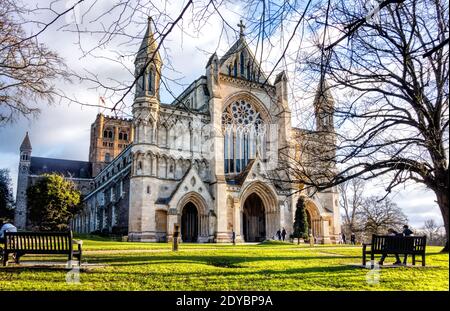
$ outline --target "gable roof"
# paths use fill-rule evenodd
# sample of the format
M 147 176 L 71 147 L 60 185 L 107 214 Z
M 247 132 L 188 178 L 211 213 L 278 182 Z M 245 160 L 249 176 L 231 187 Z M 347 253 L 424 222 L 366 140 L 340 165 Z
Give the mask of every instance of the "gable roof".
M 240 54 L 241 51 L 245 51 L 246 55 L 250 58 L 250 61 L 253 66 L 255 72 L 257 72 L 256 79 L 257 77 L 257 82 L 264 83 L 267 79 L 266 75 L 261 68 L 261 67 L 255 56 L 249 47 L 246 41 L 244 36 L 240 36 L 240 37 L 229 49 L 220 59 L 219 63 L 220 65 L 220 72 L 227 75 L 227 70 L 226 65 L 227 61 L 231 59 L 234 60 L 237 55 L 235 54 Z M 267 84 L 271 85 L 270 84 L 267 80 Z
M 234 176 L 225 175 L 226 180 L 227 184 L 234 185 L 242 185 L 245 180 L 246 180 L 247 176 L 251 170 L 252 167 L 255 161 L 253 158 L 252 160 L 250 160 L 245 169 L 238 174 Z
M 90 162 L 82 161 L 70 160 L 56 159 L 40 157 L 31 157 L 30 170 L 29 169 L 30 174 L 35 175 L 40 175 L 44 174 L 57 173 L 61 174 L 66 177 L 77 178 L 92 178 L 92 165 Z

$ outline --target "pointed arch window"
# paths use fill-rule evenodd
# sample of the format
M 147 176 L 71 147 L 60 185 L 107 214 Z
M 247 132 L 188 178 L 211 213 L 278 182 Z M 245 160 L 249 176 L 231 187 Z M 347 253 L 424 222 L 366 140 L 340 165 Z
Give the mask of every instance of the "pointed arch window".
M 265 125 L 260 115 L 254 107 L 248 102 L 241 100 L 233 103 L 227 107 L 222 115 L 222 126 L 224 133 L 224 168 L 226 174 L 235 174 L 239 173 L 245 169 L 250 161 L 256 158 L 257 150 L 261 158 L 264 158 L 265 154 L 264 150 L 266 130 Z
M 234 62 L 234 77 L 237 77 L 238 73 L 238 68 L 237 59 L 235 59 Z
M 137 82 L 137 95 L 143 95 L 145 90 L 145 78 L 143 74 L 139 76 Z
M 154 95 L 155 93 L 155 72 L 153 68 L 152 67 L 149 71 L 148 76 L 148 94 L 150 95 Z
M 240 73 L 243 78 L 245 75 L 245 55 L 243 50 L 240 54 Z

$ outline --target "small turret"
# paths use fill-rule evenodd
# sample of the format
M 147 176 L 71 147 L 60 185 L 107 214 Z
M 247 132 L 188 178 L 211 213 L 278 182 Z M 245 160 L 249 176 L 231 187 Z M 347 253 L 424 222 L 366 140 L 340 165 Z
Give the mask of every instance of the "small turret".
M 220 70 L 219 65 L 219 61 L 218 57 L 216 53 L 214 53 L 207 62 L 206 69 L 207 84 L 209 92 L 211 96 L 212 97 L 216 97 L 220 98 L 220 91 L 219 70 Z
M 20 147 L 20 160 L 23 161 L 30 161 L 31 154 L 32 148 L 28 133 L 27 131 L 26 134 Z
M 275 84 L 277 99 L 278 103 L 282 105 L 284 109 L 285 109 L 289 110 L 288 101 L 287 77 L 287 76 L 284 70 L 278 74 L 275 79 L 274 86 Z
M 150 97 L 159 100 L 159 92 L 161 72 L 162 62 L 157 43 L 154 37 L 152 26 L 153 21 L 151 17 L 148 17 L 147 27 L 146 32 L 136 56 L 135 63 L 135 75 L 137 79 L 136 90 L 136 97 Z
M 330 88 L 328 84 L 325 79 L 322 79 L 319 85 L 314 101 L 315 114 L 316 122 L 316 130 L 322 132 L 334 132 L 334 123 L 333 119 L 334 109 L 334 100 L 330 91 Z
M 159 94 L 162 62 L 152 28 L 153 20 L 148 16 L 147 30 L 137 53 L 135 64 L 135 76 L 137 79 L 135 100 L 132 107 L 135 143 L 141 142 L 146 143 L 154 142 L 156 138 L 156 125 L 159 119 L 160 99 Z

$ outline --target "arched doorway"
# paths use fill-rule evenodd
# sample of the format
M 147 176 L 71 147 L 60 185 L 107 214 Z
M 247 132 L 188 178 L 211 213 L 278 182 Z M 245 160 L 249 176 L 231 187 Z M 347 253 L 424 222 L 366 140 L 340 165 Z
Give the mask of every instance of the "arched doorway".
M 264 205 L 261 199 L 257 194 L 253 193 L 245 200 L 243 211 L 243 230 L 244 240 L 247 242 L 257 242 L 265 240 L 266 236 L 265 214 L 265 210 Z
M 183 242 L 197 242 L 198 236 L 198 212 L 196 207 L 191 201 L 184 206 L 182 211 L 181 228 L 181 236 Z

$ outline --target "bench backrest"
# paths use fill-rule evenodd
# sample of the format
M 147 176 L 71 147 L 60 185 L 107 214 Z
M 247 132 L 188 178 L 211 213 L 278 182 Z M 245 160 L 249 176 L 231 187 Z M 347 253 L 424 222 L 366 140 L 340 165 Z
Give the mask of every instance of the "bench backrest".
M 372 240 L 371 247 L 372 251 L 379 252 L 385 251 L 402 253 L 403 252 L 417 253 L 421 253 L 425 251 L 426 243 L 426 236 L 407 236 L 409 237 L 401 236 L 387 236 L 373 235 Z
M 52 254 L 64 254 L 72 252 L 72 231 L 66 232 L 5 232 L 5 243 L 4 249 L 13 252 L 25 251 L 28 253 L 41 254 L 39 253 Z

